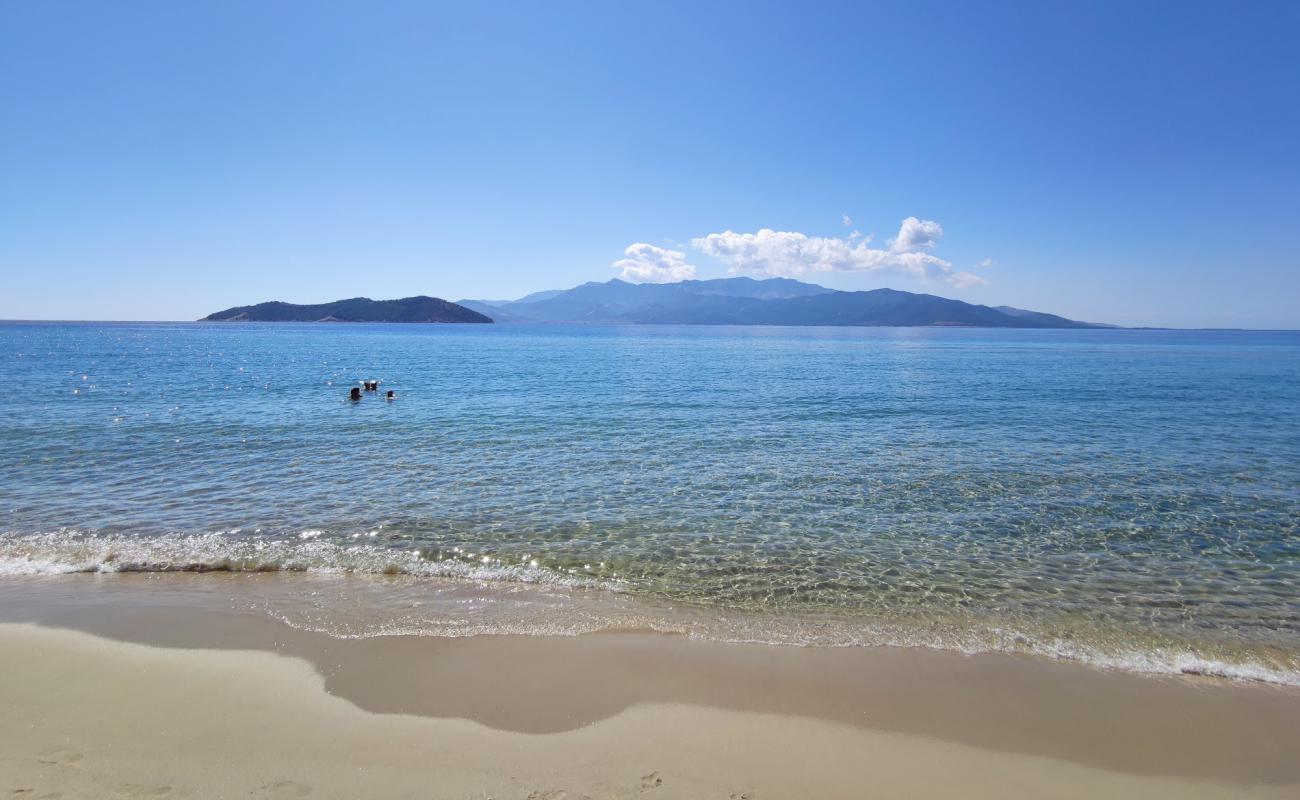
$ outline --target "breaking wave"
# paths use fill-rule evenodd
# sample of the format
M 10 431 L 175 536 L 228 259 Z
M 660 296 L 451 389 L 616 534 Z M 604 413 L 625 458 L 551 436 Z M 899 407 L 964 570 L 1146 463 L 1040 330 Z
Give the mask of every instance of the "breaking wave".
M 225 572 L 246 573 L 295 572 L 400 575 L 548 584 L 580 588 L 616 588 L 615 583 L 582 574 L 575 567 L 564 570 L 549 568 L 532 559 L 510 564 L 492 555 L 476 553 L 457 547 L 444 552 L 423 548 L 401 549 L 365 543 L 370 534 L 355 534 L 350 544 L 323 539 L 319 530 L 303 530 L 294 540 L 248 537 L 236 530 L 199 534 L 189 534 L 165 537 L 109 535 L 71 531 L 38 534 L 0 535 L 0 575 L 51 575 L 81 573 L 116 573 Z

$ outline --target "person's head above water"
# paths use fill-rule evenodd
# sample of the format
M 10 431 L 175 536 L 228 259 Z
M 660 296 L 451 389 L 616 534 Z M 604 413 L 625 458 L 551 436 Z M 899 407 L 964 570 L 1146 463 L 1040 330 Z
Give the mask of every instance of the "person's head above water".
M 361 388 L 353 387 L 350 391 L 349 399 L 356 401 L 362 398 L 361 392 Z
M 395 391 L 390 389 L 386 393 L 386 399 L 391 400 L 395 399 Z

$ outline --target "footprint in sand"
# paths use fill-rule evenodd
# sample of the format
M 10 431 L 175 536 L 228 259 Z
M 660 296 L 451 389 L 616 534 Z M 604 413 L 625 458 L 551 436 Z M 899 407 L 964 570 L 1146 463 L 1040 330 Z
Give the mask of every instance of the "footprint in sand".
M 83 759 L 83 754 L 65 747 L 58 747 L 45 750 L 37 754 L 37 759 L 39 763 L 47 765 L 66 765 L 75 763 Z
M 536 790 L 532 792 L 527 796 L 526 800 L 592 800 L 586 795 L 573 795 L 562 789 L 551 789 L 549 790 Z
M 729 794 L 729 800 L 754 800 L 755 794 L 750 791 L 736 791 Z
M 256 797 L 297 798 L 309 796 L 313 790 L 310 785 L 290 780 L 283 780 L 266 783 L 250 794 Z
M 656 770 L 646 775 L 642 776 L 640 780 L 640 792 L 646 792 L 651 791 L 660 787 L 663 781 Z

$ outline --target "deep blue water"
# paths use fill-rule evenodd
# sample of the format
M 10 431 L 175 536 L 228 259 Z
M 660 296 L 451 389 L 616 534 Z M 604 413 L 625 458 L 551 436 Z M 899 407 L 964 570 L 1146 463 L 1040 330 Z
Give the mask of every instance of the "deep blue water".
M 1073 643 L 1127 653 L 1164 648 L 1296 674 L 1300 649 L 1300 333 L 829 328 L 0 323 L 0 448 L 0 570 L 19 572 L 207 567 L 281 568 L 462 576 L 613 589 L 649 601 L 800 618 L 936 631 L 980 631 L 1069 650 Z M 398 395 L 348 402 L 347 390 L 369 377 Z

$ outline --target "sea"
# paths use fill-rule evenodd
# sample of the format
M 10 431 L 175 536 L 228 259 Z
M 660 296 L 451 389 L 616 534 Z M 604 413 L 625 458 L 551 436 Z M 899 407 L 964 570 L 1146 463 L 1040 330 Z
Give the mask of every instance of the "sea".
M 281 323 L 51 323 L 0 323 L 0 582 L 124 580 L 127 573 L 182 573 L 198 592 L 231 575 L 277 574 L 278 592 L 255 594 L 257 612 L 335 636 L 525 634 L 577 634 L 601 630 L 659 630 L 704 639 L 818 647 L 895 646 L 1020 653 L 1127 670 L 1300 684 L 1300 332 Z M 381 382 L 355 402 L 348 393 L 368 379 Z

